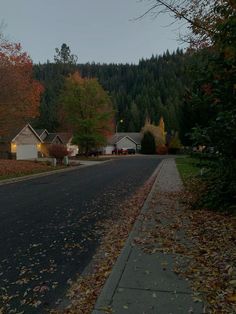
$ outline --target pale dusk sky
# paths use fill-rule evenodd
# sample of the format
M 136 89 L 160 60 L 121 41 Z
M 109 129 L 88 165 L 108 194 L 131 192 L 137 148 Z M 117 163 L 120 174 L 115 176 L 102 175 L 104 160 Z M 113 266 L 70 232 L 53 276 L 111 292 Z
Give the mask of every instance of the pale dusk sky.
M 178 24 L 172 25 L 173 19 L 168 15 L 164 15 L 154 18 L 147 16 L 140 20 L 133 20 L 144 13 L 150 6 L 153 1 L 145 0 L 141 1 L 137 0 L 37 0 L 0 0 L 0 19 L 5 25 L 3 29 L 3 33 L 9 40 L 21 43 L 24 51 L 27 51 L 35 63 L 41 62 L 42 63 L 48 60 L 53 61 L 56 47 L 60 47 L 62 43 L 66 43 L 70 48 L 72 53 L 78 55 L 78 63 L 94 62 L 107 63 L 138 63 L 139 59 L 144 58 L 149 58 L 153 54 L 161 54 L 167 50 L 174 51 L 177 47 L 184 48 L 183 44 L 177 40 L 179 36 L 179 28 Z

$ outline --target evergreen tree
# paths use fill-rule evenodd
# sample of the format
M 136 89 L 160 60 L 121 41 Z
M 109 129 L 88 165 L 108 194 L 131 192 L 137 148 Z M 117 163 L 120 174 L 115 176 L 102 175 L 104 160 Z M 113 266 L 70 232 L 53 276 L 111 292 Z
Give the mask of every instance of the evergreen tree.
M 155 154 L 156 152 L 156 146 L 155 139 L 151 132 L 145 132 L 142 139 L 141 144 L 141 153 L 146 154 Z

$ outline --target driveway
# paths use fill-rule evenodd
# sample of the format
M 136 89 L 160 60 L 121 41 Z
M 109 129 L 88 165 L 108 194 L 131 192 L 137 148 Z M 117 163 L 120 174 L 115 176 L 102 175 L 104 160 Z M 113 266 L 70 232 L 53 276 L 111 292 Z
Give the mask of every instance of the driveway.
M 153 156 L 135 156 L 135 157 L 115 159 L 110 162 L 73 171 L 61 173 L 7 185 L 0 186 L 0 287 L 1 291 L 0 300 L 0 314 L 2 309 L 4 313 L 45 313 L 48 308 L 55 307 L 55 302 L 64 296 L 69 283 L 74 279 L 77 273 L 81 273 L 90 261 L 98 245 L 102 230 L 97 230 L 96 223 L 109 216 L 114 208 L 131 196 L 149 177 L 160 162 L 160 158 Z

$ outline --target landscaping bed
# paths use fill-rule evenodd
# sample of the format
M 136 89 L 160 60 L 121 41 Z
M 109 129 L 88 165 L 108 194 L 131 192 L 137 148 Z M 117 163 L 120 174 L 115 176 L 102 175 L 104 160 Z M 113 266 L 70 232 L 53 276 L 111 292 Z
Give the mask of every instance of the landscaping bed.
M 6 179 L 23 176 L 33 174 L 50 171 L 57 169 L 60 169 L 64 166 L 60 166 L 54 167 L 52 166 L 42 162 L 28 161 L 8 160 L 0 160 L 0 180 Z

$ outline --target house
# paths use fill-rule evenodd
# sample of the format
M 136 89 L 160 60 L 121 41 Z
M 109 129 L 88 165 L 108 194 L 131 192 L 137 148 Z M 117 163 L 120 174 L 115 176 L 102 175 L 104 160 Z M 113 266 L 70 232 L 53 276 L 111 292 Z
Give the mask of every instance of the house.
M 44 142 L 44 140 L 49 134 L 49 132 L 45 129 L 35 129 L 36 132 L 40 137 Z
M 42 155 L 48 157 L 49 157 L 49 149 L 51 145 L 56 144 L 63 145 L 63 142 L 59 135 L 56 133 L 50 133 L 46 130 L 42 133 L 41 137 L 42 135 L 41 140 L 43 137 L 43 143 L 41 149 Z
M 104 154 L 112 154 L 112 150 L 113 152 L 115 148 L 116 149 L 118 150 L 123 148 L 128 149 L 128 148 L 135 149 L 136 152 L 139 152 L 141 148 L 142 133 L 136 132 L 126 133 L 122 132 L 124 133 L 118 133 L 114 134 L 111 138 L 108 139 L 107 145 L 108 146 L 104 147 Z
M 69 152 L 70 157 L 71 155 L 72 157 L 77 155 L 79 150 L 77 145 L 73 144 L 72 141 L 73 137 L 72 133 L 65 133 L 59 132 L 61 133 L 57 133 L 62 140 L 64 145 L 65 145 L 70 153 Z
M 51 133 L 50 133 L 45 129 L 37 129 L 36 131 L 37 133 L 43 141 L 42 150 L 43 155 L 48 156 L 48 149 L 50 145 L 55 144 L 62 144 L 66 146 L 70 156 L 76 156 L 78 153 L 78 146 L 73 144 L 72 145 L 73 134 L 69 132 Z
M 38 158 L 38 155 L 41 150 L 42 145 L 43 141 L 37 133 L 30 124 L 26 124 L 22 129 L 18 130 L 7 136 L 0 138 L 0 158 L 23 160 L 35 159 Z

